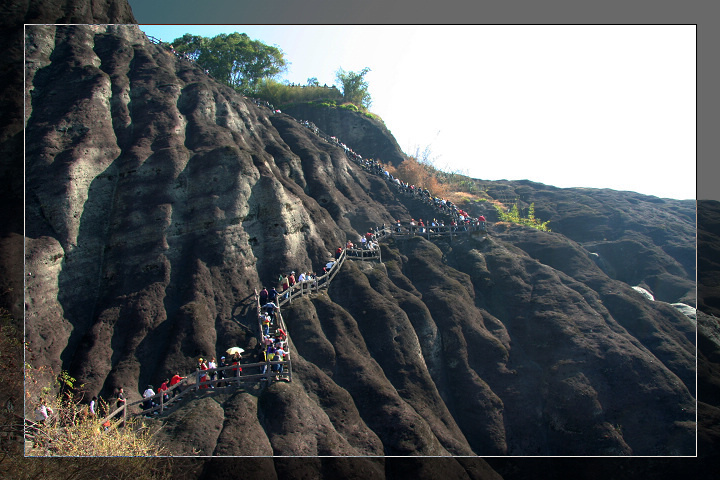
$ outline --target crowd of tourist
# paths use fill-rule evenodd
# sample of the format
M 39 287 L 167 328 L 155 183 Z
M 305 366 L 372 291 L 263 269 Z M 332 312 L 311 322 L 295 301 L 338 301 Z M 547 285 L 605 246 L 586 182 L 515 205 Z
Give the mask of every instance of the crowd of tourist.
M 266 364 L 261 367 L 261 374 L 267 374 L 267 362 L 289 361 L 289 353 L 287 339 L 287 333 L 283 327 L 282 318 L 279 307 L 278 294 L 272 299 L 271 291 L 277 291 L 274 287 L 269 291 L 264 287 L 258 295 L 258 314 L 261 331 L 260 338 L 256 353 L 256 362 Z M 294 271 L 289 275 L 282 275 L 282 287 L 289 296 L 293 287 L 298 284 L 294 276 Z M 280 375 L 284 373 L 284 368 L 282 364 L 272 364 L 271 369 L 274 374 Z M 303 278 L 302 282 L 312 281 Z
M 379 245 L 378 241 L 379 229 L 376 229 L 376 231 L 370 230 L 366 234 L 359 237 L 357 245 L 348 239 L 345 246 L 346 255 L 349 257 L 373 257 L 379 255 Z
M 447 217 L 447 221 L 434 219 L 427 227 L 423 224 L 421 230 L 414 229 L 412 223 L 416 221 L 412 218 L 404 232 L 418 232 L 422 233 L 431 232 L 486 230 L 486 220 L 484 216 L 472 217 L 465 211 L 458 207 L 451 200 L 435 196 L 426 188 L 413 185 L 403 181 L 389 173 L 380 162 L 372 159 L 365 159 L 334 136 L 328 136 L 317 128 L 314 123 L 306 120 L 297 120 L 300 124 L 308 128 L 315 134 L 326 141 L 337 145 L 345 151 L 347 157 L 370 173 L 381 176 L 399 192 L 417 198 L 433 208 L 440 214 Z M 419 218 L 418 223 L 423 221 Z

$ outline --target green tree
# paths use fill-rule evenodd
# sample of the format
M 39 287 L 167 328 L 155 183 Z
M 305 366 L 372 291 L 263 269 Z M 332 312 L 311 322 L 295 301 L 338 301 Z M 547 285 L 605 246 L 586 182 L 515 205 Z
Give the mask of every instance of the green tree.
M 208 70 L 211 75 L 217 80 L 225 83 L 243 93 L 252 93 L 262 79 L 273 78 L 287 69 L 287 64 L 282 50 L 274 46 L 269 46 L 258 40 L 252 40 L 245 34 L 235 33 L 229 34 L 221 34 L 211 38 L 187 34 L 173 41 L 173 47 L 177 52 L 186 54 L 203 68 Z
M 363 77 L 371 70 L 366 66 L 362 71 L 358 72 L 346 71 L 341 68 L 336 72 L 336 78 L 340 85 L 343 95 L 343 100 L 361 107 L 366 110 L 371 106 L 371 97 L 368 91 L 368 84 Z

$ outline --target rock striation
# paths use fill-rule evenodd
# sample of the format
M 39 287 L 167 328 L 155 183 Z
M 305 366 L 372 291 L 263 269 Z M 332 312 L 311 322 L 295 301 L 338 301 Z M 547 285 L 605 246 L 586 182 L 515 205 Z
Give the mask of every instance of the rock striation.
M 291 336 L 294 382 L 200 396 L 164 417 L 163 442 L 176 454 L 316 456 L 613 455 L 694 455 L 696 443 L 695 323 L 670 303 L 694 303 L 694 203 L 605 190 L 559 189 L 529 182 L 488 182 L 488 193 L 499 200 L 512 195 L 535 205 L 537 217 L 550 220 L 553 233 L 496 223 L 490 235 L 444 239 L 391 239 L 382 245 L 383 264 L 346 262 L 327 292 L 295 300 L 282 311 Z M 251 351 L 257 344 L 253 291 L 274 284 L 280 272 L 320 270 L 334 249 L 375 226 L 437 213 L 398 193 L 382 177 L 366 171 L 347 157 L 343 149 L 321 139 L 287 113 L 276 114 L 212 80 L 197 66 L 148 41 L 135 25 L 62 26 L 42 25 L 26 30 L 26 326 L 32 362 L 69 370 L 93 394 L 108 396 L 121 385 L 135 401 L 146 383 L 156 384 L 171 373 L 193 371 L 197 356 L 214 355 L 235 344 Z M 447 471 L 490 471 L 487 465 L 449 460 Z M 375 148 L 362 134 L 348 139 L 336 134 L 358 153 Z M 466 208 L 490 216 L 487 204 L 477 203 Z M 653 302 L 631 288 L 637 285 L 654 294 Z M 368 462 L 368 472 L 391 468 Z M 222 462 L 207 468 L 223 472 Z

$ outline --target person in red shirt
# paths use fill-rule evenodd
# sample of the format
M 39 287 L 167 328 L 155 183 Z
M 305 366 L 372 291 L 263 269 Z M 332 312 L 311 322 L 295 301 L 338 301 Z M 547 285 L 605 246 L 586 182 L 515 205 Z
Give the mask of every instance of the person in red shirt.
M 166 380 L 162 382 L 161 386 L 158 389 L 158 393 L 162 393 L 163 395 L 163 402 L 167 402 L 169 398 L 169 394 L 167 393 L 168 389 L 168 384 L 169 380 L 166 379 Z
M 233 376 L 237 377 L 242 375 L 242 367 L 240 366 L 241 358 L 240 354 L 238 353 L 237 353 L 233 355 L 232 360 L 232 365 L 235 367 L 232 369 L 233 375 Z
M 181 377 L 177 372 L 171 379 L 169 385 L 171 387 L 178 384 L 187 377 Z M 174 389 L 173 390 L 173 397 L 181 391 L 181 387 L 179 386 Z

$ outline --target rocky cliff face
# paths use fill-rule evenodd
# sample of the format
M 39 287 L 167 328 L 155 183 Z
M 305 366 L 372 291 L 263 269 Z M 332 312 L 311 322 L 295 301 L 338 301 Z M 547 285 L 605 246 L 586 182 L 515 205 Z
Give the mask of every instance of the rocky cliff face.
M 382 122 L 365 114 L 353 112 L 342 108 L 328 108 L 311 104 L 296 104 L 283 107 L 283 112 L 288 114 L 299 120 L 309 120 L 328 135 L 335 136 L 352 147 L 354 151 L 366 158 L 372 158 L 385 164 L 398 165 L 404 161 L 406 157 L 403 153 L 394 137 Z
M 695 323 L 669 303 L 694 301 L 693 204 L 617 192 L 553 188 L 526 182 L 493 182 L 488 192 L 498 198 L 511 193 L 536 204 L 537 217 L 551 220 L 552 233 L 510 225 L 492 225 L 492 235 L 438 240 L 416 238 L 383 243 L 383 264 L 346 262 L 327 292 L 294 301 L 284 310 L 293 358 L 293 382 L 210 395 L 190 401 L 165 418 L 164 442 L 173 452 L 212 455 L 693 455 L 695 451 Z M 289 115 L 275 114 L 209 79 L 202 70 L 150 42 L 133 26 L 33 26 L 26 35 L 26 232 L 26 326 L 34 363 L 69 369 L 94 395 L 123 385 L 135 401 L 143 385 L 157 382 L 171 373 L 192 371 L 197 356 L 214 355 L 235 344 L 252 351 L 257 343 L 252 297 L 256 288 L 274 283 L 281 272 L 321 269 L 333 249 L 373 227 L 398 219 L 438 216 L 427 206 L 398 194 L 383 178 L 361 169 L 338 147 L 320 139 Z M 348 137 L 332 132 L 356 151 L 371 150 L 361 135 Z M 650 301 L 630 287 L 640 285 L 652 291 L 657 301 Z M 478 467 L 457 462 L 448 468 L 466 472 Z M 478 203 L 467 208 L 480 213 L 487 207 Z

